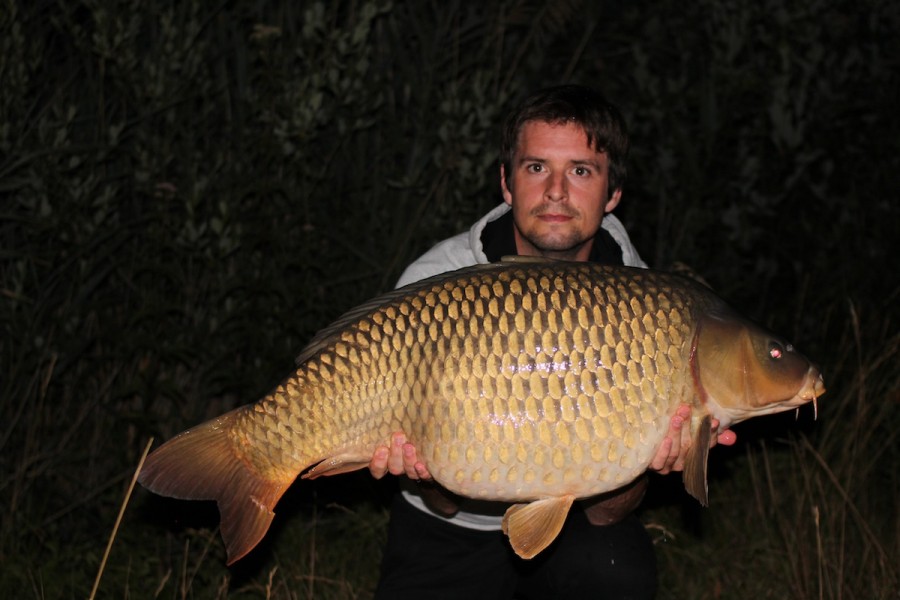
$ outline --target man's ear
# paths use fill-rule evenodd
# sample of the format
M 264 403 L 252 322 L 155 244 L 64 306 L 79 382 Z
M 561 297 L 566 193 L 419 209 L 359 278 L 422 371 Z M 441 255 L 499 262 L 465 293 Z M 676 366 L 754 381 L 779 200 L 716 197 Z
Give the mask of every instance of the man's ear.
M 621 199 L 623 189 L 619 188 L 614 190 L 607 201 L 603 212 L 607 213 L 611 212 L 619 203 Z
M 505 172 L 505 167 L 501 162 L 500 169 L 501 189 L 504 202 L 508 205 L 512 206 L 512 195 L 507 184 L 507 180 Z

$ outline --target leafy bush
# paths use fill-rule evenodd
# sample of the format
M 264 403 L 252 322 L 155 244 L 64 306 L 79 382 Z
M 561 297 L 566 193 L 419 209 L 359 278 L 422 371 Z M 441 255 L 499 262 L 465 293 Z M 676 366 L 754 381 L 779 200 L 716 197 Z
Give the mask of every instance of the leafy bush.
M 884 266 L 897 252 L 898 122 L 890 117 L 898 100 L 898 10 L 892 3 L 792 2 L 538 2 L 427 3 L 378 1 L 281 3 L 236 1 L 227 3 L 58 0 L 31 4 L 5 0 L 0 7 L 0 325 L 0 391 L 0 489 L 6 509 L 0 519 L 0 593 L 39 597 L 86 596 L 121 499 L 144 444 L 260 396 L 284 374 L 306 339 L 346 309 L 392 286 L 404 265 L 438 239 L 461 230 L 497 202 L 498 120 L 526 89 L 572 80 L 599 86 L 626 111 L 633 134 L 631 172 L 620 214 L 652 264 L 688 261 L 745 311 L 793 335 L 822 360 L 831 388 L 819 425 L 782 450 L 731 457 L 741 472 L 719 488 L 753 489 L 758 502 L 709 511 L 751 530 L 741 517 L 756 509 L 771 523 L 771 535 L 756 543 L 793 545 L 832 535 L 804 561 L 747 567 L 719 581 L 727 588 L 769 578 L 776 567 L 795 597 L 886 597 L 897 576 L 873 566 L 866 583 L 848 576 L 851 554 L 896 566 L 896 477 L 881 475 L 897 464 L 896 451 L 880 449 L 870 421 L 888 441 L 897 429 L 895 347 L 897 283 Z M 260 551 L 232 570 L 225 569 L 212 511 L 175 506 L 139 491 L 127 513 L 101 587 L 110 596 L 366 597 L 375 580 L 389 488 L 352 475 L 346 483 L 305 484 L 279 507 L 278 528 Z M 679 535 L 689 556 L 710 556 L 718 540 Z M 665 571 L 677 598 L 710 580 L 700 575 L 675 580 Z M 775 489 L 798 465 L 819 465 L 788 491 Z M 763 505 L 787 505 L 796 531 Z M 858 336 L 847 335 L 848 314 L 858 315 Z M 647 511 L 649 520 L 666 520 L 669 507 Z M 815 570 L 819 587 L 800 585 Z M 859 443 L 843 452 L 848 434 Z

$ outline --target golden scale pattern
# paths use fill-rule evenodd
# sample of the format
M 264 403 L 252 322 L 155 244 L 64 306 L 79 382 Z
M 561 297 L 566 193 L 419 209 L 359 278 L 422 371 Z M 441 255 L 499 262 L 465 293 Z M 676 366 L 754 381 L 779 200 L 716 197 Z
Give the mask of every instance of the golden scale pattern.
M 689 301 L 682 289 L 667 286 L 665 277 L 648 271 L 643 277 L 611 278 L 603 266 L 585 264 L 563 266 L 527 265 L 500 271 L 471 272 L 463 278 L 436 283 L 381 306 L 350 324 L 251 411 L 239 429 L 243 443 L 267 446 L 269 464 L 255 464 L 262 472 L 290 477 L 301 467 L 344 452 L 370 456 L 376 445 L 386 443 L 392 431 L 405 431 L 437 480 L 455 492 L 471 497 L 520 500 L 571 493 L 581 497 L 620 487 L 642 472 L 665 432 L 675 405 L 693 399 L 688 362 L 694 325 Z

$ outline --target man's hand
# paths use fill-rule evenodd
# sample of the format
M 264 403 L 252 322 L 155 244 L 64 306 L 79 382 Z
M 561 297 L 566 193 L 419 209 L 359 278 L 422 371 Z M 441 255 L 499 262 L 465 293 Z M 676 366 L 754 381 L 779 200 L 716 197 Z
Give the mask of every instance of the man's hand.
M 407 475 L 411 480 L 431 482 L 432 478 L 424 463 L 418 461 L 415 446 L 407 441 L 404 432 L 396 432 L 392 434 L 390 447 L 380 445 L 375 451 L 369 465 L 370 472 L 374 478 L 379 479 L 389 472 L 394 475 Z
M 406 475 L 409 479 L 418 483 L 417 487 L 419 494 L 428 507 L 438 514 L 449 517 L 458 512 L 461 499 L 435 482 L 428 471 L 424 463 L 418 461 L 415 446 L 408 442 L 404 433 L 400 432 L 394 432 L 391 437 L 390 447 L 379 446 L 375 451 L 369 465 L 369 470 L 374 478 L 379 479 L 389 472 L 394 475 Z
M 673 471 L 683 471 L 686 454 L 691 442 L 689 427 L 684 427 L 684 423 L 689 423 L 691 416 L 691 406 L 682 404 L 678 409 L 670 422 L 669 430 L 650 465 L 649 468 L 661 474 L 667 474 Z M 733 445 L 736 441 L 736 434 L 729 429 L 718 433 L 719 421 L 713 418 L 712 423 L 712 433 L 710 447 L 714 447 L 717 443 L 728 446 Z

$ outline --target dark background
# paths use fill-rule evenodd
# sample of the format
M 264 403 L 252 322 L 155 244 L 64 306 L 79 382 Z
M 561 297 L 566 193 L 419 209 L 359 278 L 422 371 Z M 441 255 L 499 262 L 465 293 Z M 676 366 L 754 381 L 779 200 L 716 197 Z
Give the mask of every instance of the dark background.
M 657 478 L 643 518 L 658 535 L 664 597 L 897 598 L 898 519 L 898 309 L 900 4 L 886 1 L 791 0 L 382 2 L 163 2 L 59 0 L 0 2 L 0 347 L 0 595 L 85 598 L 98 571 L 106 541 L 144 445 L 262 395 L 284 375 L 310 335 L 349 308 L 391 287 L 406 264 L 441 239 L 461 231 L 500 200 L 497 157 L 501 117 L 526 91 L 571 81 L 598 87 L 625 112 L 633 143 L 623 204 L 616 210 L 645 259 L 659 269 L 686 262 L 741 311 L 787 335 L 823 366 L 830 393 L 820 402 L 819 420 L 766 419 L 738 431 L 739 447 L 714 451 L 711 509 L 701 513 L 684 500 L 676 477 Z M 300 484 L 282 502 L 274 531 L 256 554 L 226 571 L 214 511 L 135 493 L 107 565 L 101 597 L 368 597 L 376 572 L 390 487 L 353 474 L 343 483 Z

